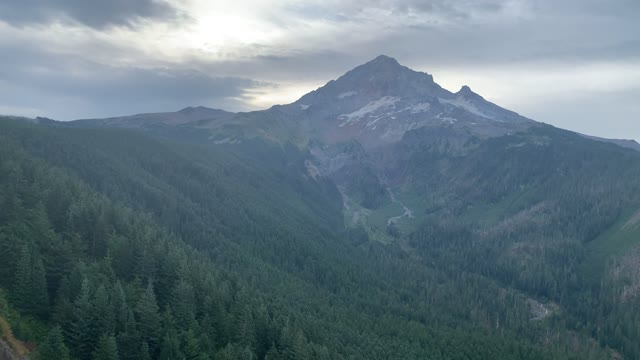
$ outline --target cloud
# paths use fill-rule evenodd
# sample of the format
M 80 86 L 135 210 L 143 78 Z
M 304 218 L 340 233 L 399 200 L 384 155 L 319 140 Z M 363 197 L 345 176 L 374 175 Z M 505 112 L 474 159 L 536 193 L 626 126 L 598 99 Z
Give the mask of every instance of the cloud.
M 0 46 L 0 52 L 7 54 L 0 69 L 0 110 L 28 109 L 24 115 L 33 116 L 40 110 L 37 115 L 67 120 L 79 117 L 99 117 L 129 114 L 139 112 L 173 111 L 186 106 L 195 104 L 239 110 L 246 109 L 243 99 L 249 88 L 270 86 L 267 83 L 240 77 L 224 76 L 213 76 L 191 68 L 170 67 L 116 66 L 106 65 L 62 54 L 51 53 L 37 49 L 12 48 Z
M 91 27 L 101 29 L 111 26 L 130 26 L 143 19 L 165 20 L 177 18 L 179 14 L 178 10 L 169 3 L 161 0 L 43 0 L 4 0 L 0 5 L 0 19 L 14 25 L 29 25 L 60 21 L 73 21 Z

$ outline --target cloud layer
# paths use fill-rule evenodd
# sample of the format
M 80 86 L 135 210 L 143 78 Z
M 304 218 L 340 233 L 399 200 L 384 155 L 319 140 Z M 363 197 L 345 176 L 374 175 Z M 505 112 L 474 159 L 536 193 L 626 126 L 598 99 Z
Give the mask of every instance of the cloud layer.
M 158 20 L 165 20 L 175 18 L 179 15 L 177 9 L 169 3 L 156 0 L 111 0 L 107 1 L 99 0 L 10 0 L 0 3 L 0 13 L 4 21 L 17 26 L 25 26 L 53 22 L 76 22 L 91 27 L 100 29 L 112 26 L 131 25 L 143 19 Z
M 454 91 L 465 83 L 491 100 L 536 119 L 594 135 L 640 139 L 640 126 L 634 126 L 640 115 L 635 97 L 640 91 L 640 2 L 633 0 L 562 0 L 368 0 L 292 0 L 276 2 L 264 0 L 233 1 L 181 0 L 168 1 L 154 0 L 80 1 L 8 0 L 0 3 L 0 53 L 4 54 L 0 71 L 0 112 L 65 119 L 127 114 L 133 112 L 173 110 L 190 105 L 202 105 L 237 110 L 249 110 L 291 101 L 381 53 L 396 57 L 402 64 L 434 74 L 435 80 Z

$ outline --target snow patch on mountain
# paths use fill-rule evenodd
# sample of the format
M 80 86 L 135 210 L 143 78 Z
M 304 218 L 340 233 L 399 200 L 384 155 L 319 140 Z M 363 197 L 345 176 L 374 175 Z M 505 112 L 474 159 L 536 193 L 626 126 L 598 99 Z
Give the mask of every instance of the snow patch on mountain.
M 412 106 L 405 109 L 411 112 L 411 114 L 416 114 L 429 111 L 431 108 L 431 104 L 429 103 L 419 103 L 417 104 Z
M 385 115 L 385 113 L 379 116 L 371 115 L 374 113 L 385 110 L 395 108 L 396 104 L 402 98 L 398 97 L 389 96 L 385 96 L 377 100 L 370 102 L 363 107 L 351 113 L 347 114 L 342 114 L 338 116 L 338 119 L 345 121 L 338 126 L 342 127 L 348 124 L 352 124 L 358 122 L 367 116 L 376 120 L 378 120 L 374 118 L 379 118 Z M 371 125 L 373 123 L 368 123 Z
M 434 118 L 439 119 L 444 123 L 453 124 L 457 122 L 459 120 L 454 118 L 446 116 L 442 116 L 445 115 L 442 113 L 440 113 Z M 476 123 L 471 123 L 474 124 Z
M 472 102 L 462 96 L 459 96 L 453 99 L 447 99 L 439 98 L 440 103 L 448 104 L 455 107 L 461 108 L 475 115 L 486 118 L 494 120 L 496 119 L 494 117 L 484 112 L 480 109 Z

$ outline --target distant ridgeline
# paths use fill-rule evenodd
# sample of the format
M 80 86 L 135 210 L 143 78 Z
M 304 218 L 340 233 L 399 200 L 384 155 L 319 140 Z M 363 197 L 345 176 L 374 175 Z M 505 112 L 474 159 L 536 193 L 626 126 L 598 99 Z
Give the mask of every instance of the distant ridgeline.
M 115 359 L 471 359 L 640 359 L 640 155 L 634 142 L 611 143 L 541 124 L 491 103 L 466 87 L 454 94 L 438 86 L 430 75 L 411 70 L 382 55 L 290 104 L 250 113 L 231 113 L 198 106 L 181 111 L 62 123 L 47 119 L 0 118 L 0 326 L 0 360 L 9 353 L 34 359 L 110 360 Z

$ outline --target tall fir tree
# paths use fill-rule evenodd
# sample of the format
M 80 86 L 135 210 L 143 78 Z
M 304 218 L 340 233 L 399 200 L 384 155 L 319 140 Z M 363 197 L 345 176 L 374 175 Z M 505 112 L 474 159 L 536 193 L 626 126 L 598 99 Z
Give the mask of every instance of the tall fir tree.
M 93 308 L 91 300 L 89 280 L 85 278 L 82 283 L 82 287 L 80 293 L 74 302 L 73 307 L 72 319 L 69 326 L 68 333 L 68 337 L 74 356 L 81 360 L 86 360 L 90 359 L 96 342 L 96 336 L 93 321 Z
M 174 331 L 168 331 L 163 338 L 160 350 L 159 360 L 185 360 L 185 356 L 182 352 L 180 346 L 180 341 L 177 335 Z
M 151 360 L 151 357 L 149 347 L 146 341 L 144 343 L 143 341 L 140 347 L 140 353 L 139 360 Z
M 27 244 L 23 244 L 18 255 L 14 277 L 13 287 L 11 294 L 13 298 L 13 302 L 17 308 L 28 313 L 33 313 L 32 290 L 32 265 L 31 252 Z
M 64 342 L 64 337 L 61 328 L 58 326 L 54 326 L 48 333 L 46 337 L 39 347 L 37 351 L 36 360 L 70 360 L 69 350 Z
M 142 340 L 148 344 L 150 352 L 150 354 L 154 354 L 159 344 L 159 338 L 161 323 L 161 316 L 158 311 L 159 307 L 157 303 L 153 287 L 150 282 L 136 304 L 135 309 L 136 318 Z
M 121 352 L 120 356 L 121 360 L 135 360 L 141 357 L 140 349 L 140 336 L 136 326 L 135 318 L 132 311 L 128 310 L 125 321 L 121 328 L 118 331 L 117 340 L 119 349 L 130 349 L 127 351 Z M 148 347 L 147 352 L 148 354 Z
M 170 303 L 173 315 L 176 319 L 179 326 L 184 329 L 190 327 L 195 320 L 195 303 L 193 287 L 184 280 L 180 280 L 171 292 Z
M 115 334 L 115 315 L 114 310 L 109 298 L 109 295 L 104 285 L 99 286 L 94 295 L 93 302 L 93 315 L 94 319 L 93 321 L 96 334 Z
M 119 360 L 118 350 L 116 341 L 113 335 L 104 335 L 100 337 L 93 355 L 93 360 Z
M 34 252 L 31 257 L 33 266 L 31 273 L 31 299 L 34 313 L 42 318 L 46 317 L 49 311 L 49 296 L 45 270 L 41 256 L 38 253 Z

